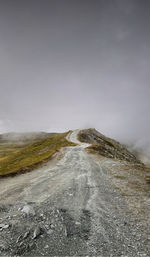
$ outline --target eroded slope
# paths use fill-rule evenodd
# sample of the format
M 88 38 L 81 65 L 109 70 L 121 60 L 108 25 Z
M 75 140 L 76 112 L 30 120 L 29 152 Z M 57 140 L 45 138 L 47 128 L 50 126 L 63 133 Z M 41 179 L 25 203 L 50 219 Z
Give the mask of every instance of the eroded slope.
M 87 149 L 91 150 L 91 152 L 94 152 L 106 157 L 111 158 L 119 159 L 121 160 L 125 160 L 131 162 L 142 164 L 132 153 L 128 151 L 126 147 L 125 147 L 121 144 L 115 140 L 112 139 L 105 136 L 94 129 L 92 128 L 93 129 L 89 129 L 81 130 L 79 134 L 79 140 L 82 142 L 93 144 Z

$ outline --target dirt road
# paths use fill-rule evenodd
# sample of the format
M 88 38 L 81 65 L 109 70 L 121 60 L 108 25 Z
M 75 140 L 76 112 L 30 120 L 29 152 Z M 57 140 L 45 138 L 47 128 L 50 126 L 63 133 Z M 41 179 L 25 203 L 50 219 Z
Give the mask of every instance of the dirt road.
M 149 256 L 148 251 L 148 226 L 145 226 L 146 218 L 142 220 L 135 215 L 131 210 L 125 199 L 117 188 L 109 168 L 118 169 L 119 162 L 104 158 L 99 158 L 93 155 L 89 155 L 85 149 L 89 145 L 84 143 L 79 142 L 77 138 L 78 129 L 70 134 L 68 140 L 75 142 L 78 146 L 64 148 L 60 156 L 42 167 L 29 173 L 11 178 L 2 179 L 0 183 L 0 250 L 1 256 L 102 256 L 127 257 Z M 148 199 L 143 198 L 146 203 L 148 203 Z

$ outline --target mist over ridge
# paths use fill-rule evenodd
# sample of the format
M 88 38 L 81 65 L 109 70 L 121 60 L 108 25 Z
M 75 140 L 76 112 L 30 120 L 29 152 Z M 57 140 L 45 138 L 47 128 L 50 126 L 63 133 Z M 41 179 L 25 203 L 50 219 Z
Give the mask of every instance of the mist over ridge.
M 148 0 L 141 1 L 137 0 L 117 0 L 71 1 L 45 0 L 41 1 L 37 0 L 23 1 L 16 0 L 12 1 L 0 1 L 0 31 L 2 36 L 0 42 L 0 133 L 13 131 L 20 132 L 40 131 L 51 132 L 62 132 L 70 129 L 95 127 L 99 131 L 105 135 L 114 138 L 123 143 L 139 146 L 149 151 L 149 142 L 150 120 L 148 115 L 150 106 L 149 100 L 150 94 L 149 76 L 150 72 L 150 42 L 149 27 L 150 19 L 149 14 L 150 4 Z

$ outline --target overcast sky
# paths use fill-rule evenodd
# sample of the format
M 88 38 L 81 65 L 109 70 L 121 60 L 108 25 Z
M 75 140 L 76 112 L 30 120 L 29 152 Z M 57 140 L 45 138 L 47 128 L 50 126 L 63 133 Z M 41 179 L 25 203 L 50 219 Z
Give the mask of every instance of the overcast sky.
M 122 141 L 149 138 L 150 132 L 150 9 L 150 0 L 0 0 L 0 133 L 11 131 L 65 131 L 69 129 L 94 127 L 104 134 Z

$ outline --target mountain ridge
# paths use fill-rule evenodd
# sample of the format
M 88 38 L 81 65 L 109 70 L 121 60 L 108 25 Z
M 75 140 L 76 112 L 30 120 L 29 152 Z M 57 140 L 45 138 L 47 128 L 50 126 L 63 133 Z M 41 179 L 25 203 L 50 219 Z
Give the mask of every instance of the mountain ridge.
M 78 136 L 79 140 L 82 142 L 93 144 L 87 148 L 91 151 L 90 152 L 99 154 L 108 158 L 112 158 L 117 159 L 124 160 L 129 162 L 138 163 L 142 165 L 144 165 L 132 152 L 128 150 L 126 146 L 115 140 L 111 138 L 105 136 L 99 132 L 94 128 L 91 128 L 87 129 L 81 130 Z

